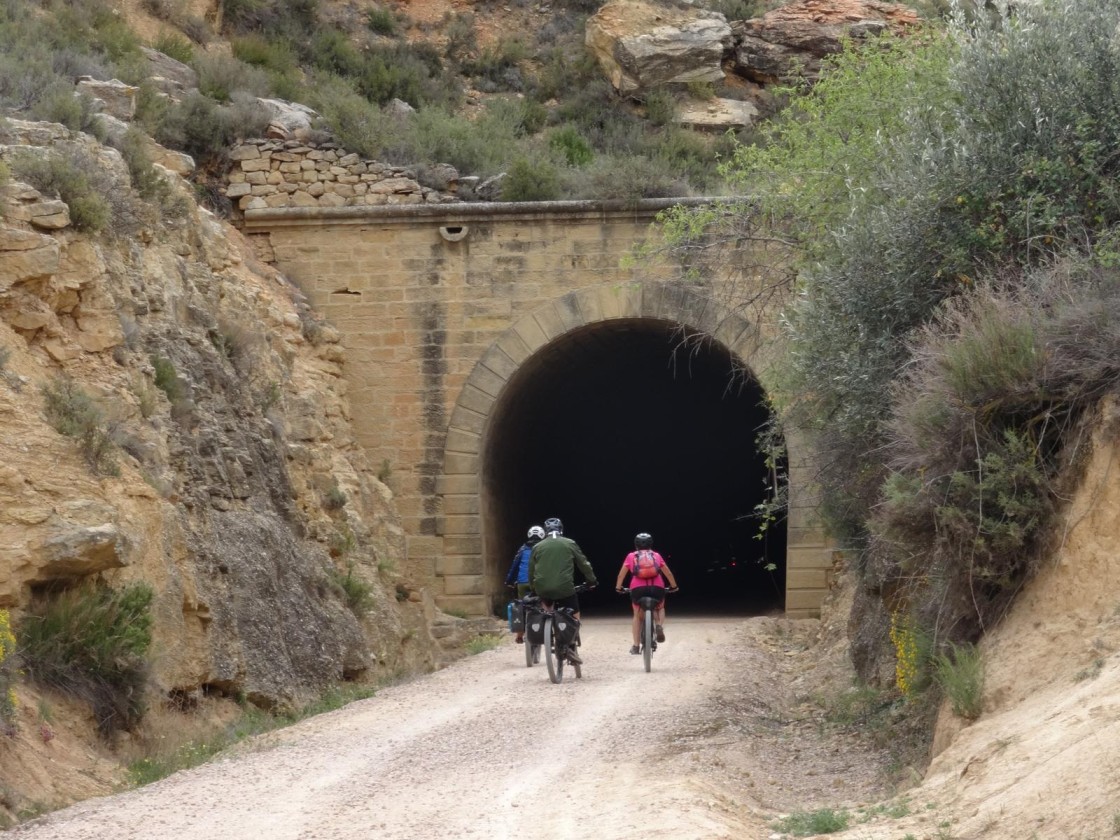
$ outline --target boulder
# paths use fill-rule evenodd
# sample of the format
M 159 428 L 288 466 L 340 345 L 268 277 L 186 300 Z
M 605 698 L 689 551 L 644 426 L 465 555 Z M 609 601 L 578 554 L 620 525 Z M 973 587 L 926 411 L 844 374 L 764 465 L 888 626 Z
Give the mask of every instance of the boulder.
M 587 21 L 585 32 L 585 42 L 617 91 L 630 94 L 667 85 L 721 81 L 724 75 L 721 64 L 725 49 L 731 42 L 731 28 L 722 14 L 699 9 L 664 6 L 642 0 L 616 0 L 606 4 Z
M 844 39 L 859 39 L 889 31 L 899 34 L 919 23 L 917 13 L 906 6 L 872 0 L 800 0 L 769 12 L 761 17 L 732 24 L 734 35 L 733 68 L 735 73 L 756 82 L 768 84 L 799 77 L 814 81 L 819 76 L 821 61 L 825 56 L 841 52 Z
M 268 138 L 282 140 L 306 140 L 311 136 L 313 122 L 318 116 L 317 112 L 304 105 L 277 99 L 260 99 L 259 101 L 270 113 L 270 121 L 267 131 Z
M 700 100 L 688 99 L 678 103 L 676 121 L 682 125 L 704 130 L 721 131 L 743 128 L 752 125 L 759 117 L 759 110 L 752 102 L 721 98 L 715 98 L 708 100 Z
M 191 67 L 156 50 L 146 47 L 140 47 L 147 61 L 147 77 L 163 93 L 177 99 L 183 94 L 198 87 L 198 75 Z
M 81 93 L 88 94 L 100 103 L 104 112 L 116 118 L 126 122 L 131 121 L 135 113 L 138 88 L 115 79 L 107 81 L 99 80 L 84 75 L 77 80 L 77 90 Z

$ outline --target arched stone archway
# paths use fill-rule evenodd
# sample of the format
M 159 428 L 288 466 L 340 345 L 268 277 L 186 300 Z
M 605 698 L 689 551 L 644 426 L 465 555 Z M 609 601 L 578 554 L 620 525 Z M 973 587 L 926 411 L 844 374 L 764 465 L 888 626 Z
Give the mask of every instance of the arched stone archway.
M 465 381 L 450 417 L 443 466 L 436 490 L 442 498 L 442 555 L 436 567 L 438 597 L 462 605 L 467 598 L 477 612 L 488 610 L 501 598 L 501 575 L 508 560 L 511 536 L 526 525 L 525 516 L 504 516 L 497 501 L 501 494 L 495 460 L 502 458 L 501 443 L 493 438 L 502 431 L 501 418 L 531 376 L 547 376 L 548 367 L 563 366 L 579 356 L 585 364 L 598 350 L 588 346 L 613 329 L 637 329 L 648 339 L 654 330 L 681 339 L 700 337 L 725 355 L 728 366 L 739 367 L 744 381 L 754 380 L 749 372 L 761 363 L 758 331 L 751 323 L 700 291 L 665 282 L 634 282 L 583 289 L 560 297 L 520 318 L 487 349 Z M 791 503 L 780 573 L 782 590 L 775 602 L 793 616 L 816 613 L 827 589 L 827 575 L 833 559 L 828 544 L 809 519 L 799 442 L 790 439 Z M 612 578 L 614 570 L 597 563 L 599 575 Z M 742 429 L 743 439 L 750 441 L 750 428 Z

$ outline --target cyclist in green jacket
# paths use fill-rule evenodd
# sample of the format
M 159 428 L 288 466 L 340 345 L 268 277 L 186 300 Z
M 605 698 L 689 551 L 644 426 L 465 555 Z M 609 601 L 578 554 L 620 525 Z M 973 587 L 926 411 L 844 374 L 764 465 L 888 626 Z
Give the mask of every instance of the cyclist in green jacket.
M 532 591 L 543 599 L 552 602 L 555 607 L 567 607 L 573 610 L 575 618 L 579 620 L 579 604 L 575 584 L 575 570 L 577 566 L 583 577 L 592 588 L 598 584 L 593 568 L 576 542 L 563 536 L 563 526 L 559 518 L 549 518 L 543 523 L 547 536 L 533 547 L 529 562 L 529 580 Z M 574 648 L 572 654 L 575 658 Z

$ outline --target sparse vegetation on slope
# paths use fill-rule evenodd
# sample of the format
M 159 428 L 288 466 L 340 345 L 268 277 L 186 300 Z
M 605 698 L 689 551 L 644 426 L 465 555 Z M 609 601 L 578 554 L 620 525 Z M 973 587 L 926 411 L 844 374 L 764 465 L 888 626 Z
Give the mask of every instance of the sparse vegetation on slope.
M 86 700 L 91 704 L 99 727 L 105 736 L 118 729 L 128 729 L 140 720 L 146 703 L 147 655 L 151 640 L 150 606 L 154 591 L 145 584 L 135 584 L 116 591 L 93 583 L 54 593 L 46 593 L 19 626 L 21 661 L 31 680 Z
M 858 645 L 866 677 L 878 671 L 873 659 L 893 656 L 885 616 L 900 611 L 931 637 L 931 657 L 948 641 L 974 641 L 1033 570 L 1083 413 L 1120 385 L 1109 324 L 1115 320 L 1116 247 L 1120 205 L 1120 162 L 1111 151 L 1120 123 L 1119 53 L 1115 38 L 1120 9 L 1105 0 L 1093 0 L 1075 8 L 1044 2 L 971 20 L 957 19 L 913 48 L 848 52 L 831 64 L 823 82 L 794 101 L 765 148 L 738 150 L 727 171 L 750 199 L 728 209 L 678 214 L 671 229 L 685 254 L 736 232 L 749 239 L 781 232 L 802 258 L 773 282 L 789 297 L 784 361 L 765 373 L 783 423 L 814 432 L 829 523 L 841 540 L 860 548 L 865 597 L 886 601 L 876 628 L 860 629 L 875 641 Z
M 326 2 L 225 2 L 214 23 L 184 14 L 178 3 L 146 2 L 143 9 L 168 26 L 151 45 L 194 69 L 199 91 L 170 100 L 159 94 L 147 79 L 141 40 L 105 0 L 48 1 L 35 8 L 13 0 L 0 3 L 0 109 L 57 121 L 79 131 L 102 132 L 90 96 L 73 96 L 73 79 L 82 74 L 141 86 L 135 120 L 158 142 L 193 156 L 203 176 L 224 166 L 225 150 L 237 140 L 262 135 L 270 117 L 257 98 L 270 97 L 308 104 L 321 114 L 320 130 L 365 157 L 419 168 L 447 162 L 466 174 L 487 177 L 515 167 L 520 172 L 509 198 L 521 200 L 561 197 L 635 197 L 718 191 L 717 156 L 728 149 L 726 140 L 671 124 L 672 96 L 655 90 L 645 103 L 618 97 L 583 50 L 583 23 L 599 4 L 572 3 L 556 9 L 544 29 L 487 41 L 480 38 L 480 19 L 471 13 L 451 14 L 438 28 L 413 26 L 404 11 L 371 5 L 363 20 L 340 14 Z M 383 107 L 398 99 L 416 110 L 405 115 Z M 748 3 L 726 10 L 744 15 L 757 10 Z M 552 137 L 562 131 L 569 138 L 559 150 Z M 219 38 L 229 43 L 229 52 L 212 47 Z

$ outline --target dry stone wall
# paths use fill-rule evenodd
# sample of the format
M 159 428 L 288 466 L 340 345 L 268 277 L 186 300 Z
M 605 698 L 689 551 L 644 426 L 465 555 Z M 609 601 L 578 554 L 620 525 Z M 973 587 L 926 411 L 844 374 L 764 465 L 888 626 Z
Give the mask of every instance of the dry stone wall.
M 422 204 L 437 204 L 457 201 L 454 191 L 455 180 L 451 179 L 449 189 L 442 191 L 423 186 L 416 179 L 416 171 L 365 159 L 332 143 L 310 144 L 292 140 L 259 140 L 246 141 L 231 151 L 233 166 L 228 175 L 226 193 L 239 217 L 244 211 L 268 208 L 302 207 L 306 208 Z

